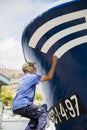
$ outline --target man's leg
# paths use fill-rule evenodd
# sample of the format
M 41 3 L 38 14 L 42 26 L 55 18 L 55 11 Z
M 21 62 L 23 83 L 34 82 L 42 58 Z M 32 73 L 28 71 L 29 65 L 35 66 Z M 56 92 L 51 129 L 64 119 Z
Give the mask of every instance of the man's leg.
M 27 127 L 26 126 L 25 130 L 32 130 L 28 124 Z
M 28 125 L 25 130 L 36 130 L 37 127 L 37 130 L 45 130 L 46 124 L 47 124 L 47 111 L 43 107 L 40 107 L 40 108 L 33 104 L 30 107 L 27 107 L 27 117 L 29 115 L 32 118 L 28 124 Z M 30 113 L 28 114 L 28 112 Z M 30 112 L 29 111 L 30 111 Z
M 36 130 L 38 122 L 38 120 L 34 119 L 36 120 L 32 119 L 31 119 L 28 124 L 26 128 L 24 129 L 27 130 Z
M 38 119 L 38 124 L 37 129 L 40 130 L 45 130 L 45 129 L 47 122 L 47 111 L 43 108 L 41 108 L 40 111 L 40 115 Z
M 39 107 L 34 104 L 31 105 L 26 107 L 27 116 L 30 117 L 31 120 L 28 125 L 32 130 L 36 128 L 37 126 L 37 130 L 45 130 L 45 127 L 47 123 L 47 112 L 43 107 Z
M 25 107 L 18 109 L 12 112 L 15 114 L 17 114 L 30 119 L 30 120 L 26 128 L 24 129 L 27 130 L 36 130 L 37 125 L 38 123 L 38 119 L 39 115 L 37 113 L 38 107 L 36 105 L 33 104 L 29 105 Z
M 45 127 L 47 122 L 47 113 L 45 109 L 41 107 L 42 108 L 40 108 L 34 104 L 32 102 L 32 104 L 25 107 L 17 110 L 13 112 L 16 114 L 19 114 L 23 116 L 24 117 L 26 117 L 30 119 L 31 120 L 29 124 L 28 122 L 28 125 L 25 130 L 28 130 L 29 127 L 29 130 L 33 130 L 34 127 L 34 130 L 37 126 L 37 130 L 44 130 Z

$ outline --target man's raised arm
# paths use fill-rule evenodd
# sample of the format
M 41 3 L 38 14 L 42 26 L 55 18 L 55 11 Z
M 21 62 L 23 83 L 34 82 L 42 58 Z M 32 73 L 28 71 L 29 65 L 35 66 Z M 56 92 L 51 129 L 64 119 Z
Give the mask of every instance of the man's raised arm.
M 57 61 L 58 60 L 56 56 L 53 56 L 52 59 L 52 64 L 49 72 L 48 73 L 48 74 L 42 76 L 40 80 L 42 82 L 50 80 L 53 78 L 54 72 L 56 67 Z

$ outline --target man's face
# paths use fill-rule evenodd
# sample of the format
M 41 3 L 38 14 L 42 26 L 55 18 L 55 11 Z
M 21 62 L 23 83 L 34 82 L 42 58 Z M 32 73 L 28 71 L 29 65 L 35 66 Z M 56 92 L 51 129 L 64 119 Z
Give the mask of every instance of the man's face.
M 30 65 L 28 69 L 29 72 L 32 73 L 36 73 L 36 67 L 34 65 Z

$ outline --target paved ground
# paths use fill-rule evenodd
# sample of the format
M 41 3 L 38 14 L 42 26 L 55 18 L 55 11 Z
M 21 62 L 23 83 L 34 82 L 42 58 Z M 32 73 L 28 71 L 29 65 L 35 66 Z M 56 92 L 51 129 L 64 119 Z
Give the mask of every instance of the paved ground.
M 27 120 L 23 120 L 21 121 L 3 121 L 1 126 L 1 130 L 24 130 L 24 129 L 26 126 L 28 122 Z
M 16 120 L 12 121 L 14 120 L 6 120 L 8 121 L 4 121 L 2 122 L 2 126 L 1 130 L 25 130 L 26 125 L 27 127 L 28 121 L 29 120 L 18 120 L 20 121 Z M 47 130 L 56 130 L 54 124 L 52 124 L 47 128 L 45 129 Z

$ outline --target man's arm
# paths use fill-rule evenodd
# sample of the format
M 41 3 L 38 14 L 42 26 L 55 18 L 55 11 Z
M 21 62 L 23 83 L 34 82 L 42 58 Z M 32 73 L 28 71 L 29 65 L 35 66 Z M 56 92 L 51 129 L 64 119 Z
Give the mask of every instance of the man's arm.
M 58 57 L 54 56 L 52 58 L 52 64 L 49 72 L 48 73 L 48 74 L 42 76 L 40 80 L 42 82 L 50 80 L 53 78 L 54 73 L 56 66 L 57 62 L 57 58 Z

